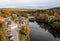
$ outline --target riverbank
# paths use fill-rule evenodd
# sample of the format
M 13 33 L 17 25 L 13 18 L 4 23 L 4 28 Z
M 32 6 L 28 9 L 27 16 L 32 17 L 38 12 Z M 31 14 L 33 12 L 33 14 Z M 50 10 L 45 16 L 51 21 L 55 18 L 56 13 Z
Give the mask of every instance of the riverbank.
M 45 22 L 43 22 L 37 21 L 38 25 L 39 23 L 43 23 L 49 25 L 51 29 L 55 30 L 56 32 L 60 33 L 60 27 L 56 26 L 58 27 L 55 27 L 56 25 Z M 58 25 L 59 25 L 59 24 L 58 23 Z
M 37 16 L 35 16 L 37 22 L 44 23 L 45 23 L 51 26 L 51 28 L 52 28 L 59 32 L 60 34 L 60 15 L 58 13 L 57 15 L 51 14 L 53 15 L 45 14 L 40 14 Z

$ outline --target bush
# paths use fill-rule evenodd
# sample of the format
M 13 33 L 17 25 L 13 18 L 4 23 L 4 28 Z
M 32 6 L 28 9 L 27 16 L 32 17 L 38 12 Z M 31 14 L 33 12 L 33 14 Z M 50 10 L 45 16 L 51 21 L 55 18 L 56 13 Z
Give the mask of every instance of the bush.
M 60 24 L 57 22 L 53 22 L 52 26 L 57 29 L 59 29 L 60 28 Z

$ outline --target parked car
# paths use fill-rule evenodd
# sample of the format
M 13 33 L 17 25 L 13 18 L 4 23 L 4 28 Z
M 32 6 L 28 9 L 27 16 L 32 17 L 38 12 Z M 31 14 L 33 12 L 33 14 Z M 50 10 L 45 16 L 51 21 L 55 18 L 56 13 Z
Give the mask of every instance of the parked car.
M 9 37 L 10 41 L 13 41 L 14 38 L 11 32 L 12 31 L 8 31 L 7 33 L 8 35 L 8 39 Z
M 11 36 L 13 34 L 9 33 L 8 32 L 8 36 Z
M 13 41 L 14 37 L 12 37 L 11 36 L 10 41 Z
M 9 38 L 9 39 L 14 36 L 11 35 L 7 37 Z

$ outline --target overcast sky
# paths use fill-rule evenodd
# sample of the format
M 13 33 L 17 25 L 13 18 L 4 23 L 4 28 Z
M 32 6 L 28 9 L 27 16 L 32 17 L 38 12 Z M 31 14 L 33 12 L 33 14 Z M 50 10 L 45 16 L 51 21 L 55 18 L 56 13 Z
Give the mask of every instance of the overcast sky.
M 43 9 L 55 7 L 60 7 L 60 0 L 0 0 L 0 8 L 32 8 Z

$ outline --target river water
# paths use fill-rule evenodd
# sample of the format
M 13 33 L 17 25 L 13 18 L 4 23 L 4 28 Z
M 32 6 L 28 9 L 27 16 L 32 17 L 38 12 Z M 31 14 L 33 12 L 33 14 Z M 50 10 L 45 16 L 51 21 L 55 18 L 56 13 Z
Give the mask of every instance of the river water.
M 60 41 L 60 37 L 59 36 L 60 34 L 57 33 L 51 29 L 49 29 L 49 26 L 45 24 L 41 23 L 43 24 L 39 24 L 36 22 L 32 22 L 28 23 L 30 24 L 30 41 Z

